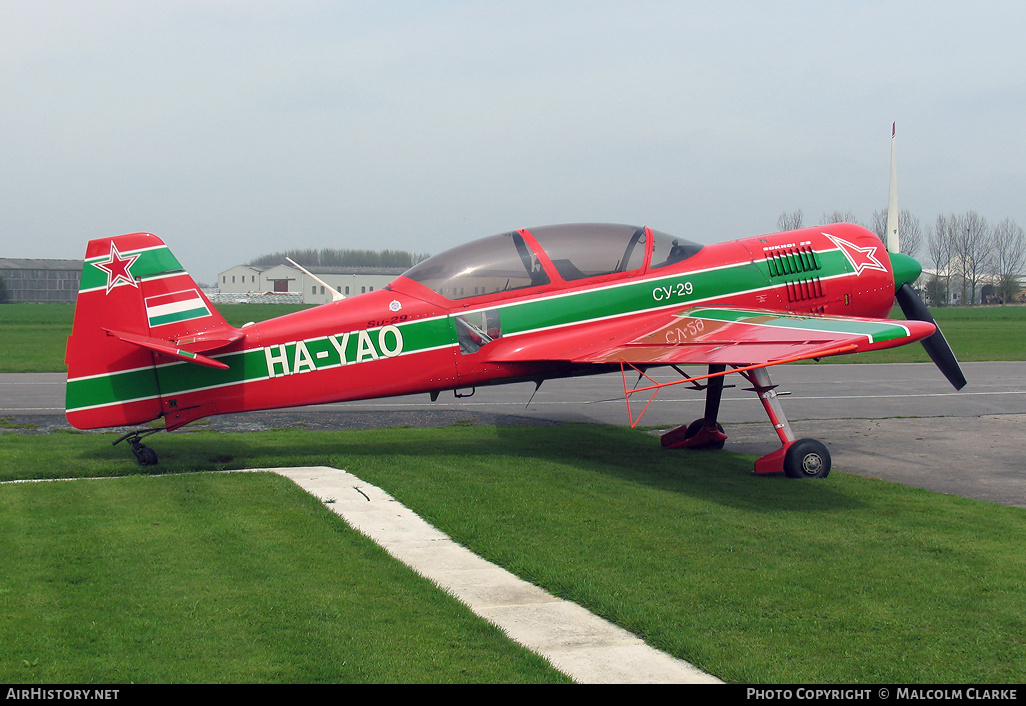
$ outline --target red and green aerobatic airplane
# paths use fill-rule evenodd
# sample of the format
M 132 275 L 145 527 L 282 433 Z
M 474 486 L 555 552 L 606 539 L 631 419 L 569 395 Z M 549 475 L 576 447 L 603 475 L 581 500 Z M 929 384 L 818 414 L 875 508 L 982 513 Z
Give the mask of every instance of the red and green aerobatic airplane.
M 142 424 L 163 417 L 166 431 L 210 415 L 421 393 L 466 389 L 485 385 L 622 371 L 631 425 L 641 418 L 630 411 L 630 396 L 683 382 L 707 392 L 704 417 L 662 435 L 667 448 L 722 448 L 726 436 L 716 420 L 725 376 L 736 372 L 751 382 L 780 438 L 781 448 L 756 461 L 755 472 L 822 478 L 831 470 L 828 450 L 816 440 L 794 438 L 769 378 L 768 367 L 786 362 L 888 348 L 922 340 L 934 361 L 957 389 L 966 383 L 959 366 L 912 284 L 922 271 L 919 264 L 859 225 L 833 224 L 703 246 L 641 226 L 578 224 L 523 229 L 480 239 L 427 259 L 400 276 L 386 288 L 240 328 L 229 326 L 161 240 L 145 232 L 93 240 L 88 243 L 72 334 L 68 342 L 67 419 L 80 430 Z M 140 464 L 156 464 L 156 454 L 139 441 L 159 428 L 125 434 Z M 682 379 L 658 384 L 644 373 L 655 366 L 671 366 Z M 896 296 L 907 320 L 887 320 Z M 644 383 L 629 390 L 626 377 L 637 371 Z M 689 377 L 681 366 L 703 365 L 703 374 Z

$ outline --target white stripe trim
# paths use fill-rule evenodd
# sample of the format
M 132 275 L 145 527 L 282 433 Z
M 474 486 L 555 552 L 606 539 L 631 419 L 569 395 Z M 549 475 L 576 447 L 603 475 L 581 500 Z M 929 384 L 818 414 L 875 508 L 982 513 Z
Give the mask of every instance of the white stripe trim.
M 163 316 L 180 313 L 195 309 L 202 308 L 210 313 L 203 300 L 199 295 L 193 297 L 175 302 L 153 306 L 147 305 L 146 309 L 148 318 L 152 319 Z
M 178 270 L 178 271 L 140 278 L 137 282 L 148 282 L 184 276 L 191 279 L 189 273 L 184 270 Z M 106 286 L 104 286 L 82 289 L 79 290 L 78 294 L 88 293 L 98 291 L 106 291 Z

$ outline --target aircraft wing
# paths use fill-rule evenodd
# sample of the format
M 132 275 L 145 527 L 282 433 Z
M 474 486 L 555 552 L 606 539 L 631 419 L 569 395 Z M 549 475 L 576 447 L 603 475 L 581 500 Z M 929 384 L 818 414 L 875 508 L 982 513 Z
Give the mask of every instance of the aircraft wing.
M 622 362 L 641 365 L 701 364 L 751 365 L 772 364 L 839 354 L 861 352 L 904 345 L 927 337 L 935 331 L 935 325 L 926 322 L 831 316 L 817 316 L 728 308 L 705 307 L 657 315 L 625 332 L 622 326 L 616 333 L 608 322 L 589 332 L 587 327 L 571 336 L 564 333 L 540 332 L 516 341 L 517 337 L 498 341 L 488 358 L 497 362 L 556 360 L 582 364 L 617 364 Z

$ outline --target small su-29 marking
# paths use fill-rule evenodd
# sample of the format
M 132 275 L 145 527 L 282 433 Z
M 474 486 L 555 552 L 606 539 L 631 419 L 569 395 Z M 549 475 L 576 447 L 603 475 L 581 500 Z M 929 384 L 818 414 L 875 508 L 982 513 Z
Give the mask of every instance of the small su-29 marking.
M 653 299 L 657 301 L 667 301 L 673 298 L 681 298 L 692 295 L 694 291 L 693 285 L 689 280 L 672 284 L 668 286 L 660 286 L 653 289 Z

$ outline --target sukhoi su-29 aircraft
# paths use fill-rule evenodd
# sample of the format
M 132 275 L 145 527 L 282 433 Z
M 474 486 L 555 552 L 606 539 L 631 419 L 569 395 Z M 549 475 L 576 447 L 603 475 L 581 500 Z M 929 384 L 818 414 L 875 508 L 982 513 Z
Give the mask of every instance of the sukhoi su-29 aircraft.
M 140 442 L 145 436 L 211 415 L 422 393 L 430 394 L 514 382 L 622 371 L 630 424 L 638 423 L 643 400 L 669 384 L 685 384 L 705 393 L 704 415 L 661 436 L 666 448 L 722 448 L 727 437 L 717 419 L 725 376 L 741 375 L 760 400 L 780 440 L 780 447 L 756 461 L 754 472 L 805 478 L 827 476 L 832 462 L 824 444 L 794 437 L 769 376 L 777 364 L 876 350 L 923 341 L 931 357 L 957 389 L 965 384 L 959 365 L 912 284 L 922 272 L 919 263 L 899 251 L 892 151 L 892 194 L 887 246 L 873 233 L 855 224 L 835 223 L 704 246 L 642 225 L 576 224 L 523 228 L 472 241 L 419 263 L 382 289 L 239 328 L 229 325 L 159 237 L 144 232 L 97 239 L 88 242 L 72 333 L 67 348 L 66 414 L 72 426 L 83 429 L 143 425 L 162 418 L 164 427 L 148 427 L 123 435 L 142 465 L 156 464 L 156 452 Z M 677 371 L 681 378 L 657 383 L 648 372 L 658 367 Z M 896 297 L 907 320 L 888 319 Z

